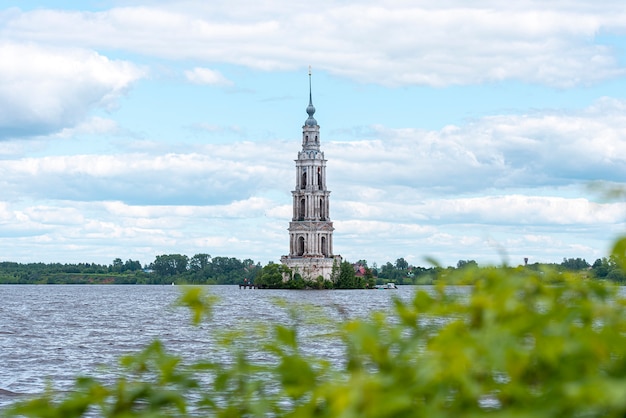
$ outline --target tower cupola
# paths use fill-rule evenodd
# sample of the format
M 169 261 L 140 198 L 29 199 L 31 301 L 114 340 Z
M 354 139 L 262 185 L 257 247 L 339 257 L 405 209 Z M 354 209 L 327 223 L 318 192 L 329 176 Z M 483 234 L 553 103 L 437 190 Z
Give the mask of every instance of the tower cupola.
M 303 151 L 309 151 L 320 152 L 320 143 L 319 138 L 320 132 L 320 128 L 314 116 L 316 110 L 312 102 L 311 70 L 309 67 L 309 103 L 306 109 L 308 116 L 303 127 L 303 139 L 302 143 L 303 147 Z
M 317 122 L 313 116 L 314 115 L 316 110 L 312 102 L 311 76 L 311 71 L 309 68 L 309 103 L 306 109 L 307 114 L 309 115 L 306 121 L 305 122 L 305 126 L 316 126 Z

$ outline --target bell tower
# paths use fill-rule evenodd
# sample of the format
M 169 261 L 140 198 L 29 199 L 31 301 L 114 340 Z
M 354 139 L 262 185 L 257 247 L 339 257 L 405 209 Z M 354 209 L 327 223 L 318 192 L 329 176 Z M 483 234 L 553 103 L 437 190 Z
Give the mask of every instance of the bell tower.
M 323 153 L 320 149 L 320 128 L 314 116 L 316 110 L 312 103 L 311 72 L 309 68 L 309 103 L 306 109 L 308 116 L 302 129 L 302 150 L 298 152 L 298 157 L 295 161 L 296 165 L 295 188 L 292 192 L 293 202 L 293 216 L 289 226 L 289 255 L 281 257 L 281 262 L 286 265 L 306 279 L 313 280 L 320 276 L 327 280 L 331 278 L 333 265 L 337 260 L 337 267 L 341 262 L 341 256 L 333 256 L 333 224 L 330 219 L 330 193 L 326 185 L 326 160 Z

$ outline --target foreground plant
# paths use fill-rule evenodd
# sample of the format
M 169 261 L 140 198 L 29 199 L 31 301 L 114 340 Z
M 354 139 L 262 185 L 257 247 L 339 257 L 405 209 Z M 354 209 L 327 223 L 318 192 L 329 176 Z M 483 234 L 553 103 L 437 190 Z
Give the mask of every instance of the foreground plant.
M 468 293 L 442 284 L 428 292 L 420 289 L 409 302 L 397 300 L 392 313 L 374 313 L 371 317 L 336 324 L 330 338 L 340 338 L 346 349 L 342 365 L 331 365 L 325 360 L 304 355 L 297 323 L 301 310 L 293 310 L 294 326 L 257 327 L 262 346 L 254 347 L 239 342 L 237 332 L 222 336 L 224 343 L 237 348 L 228 362 L 208 360 L 192 361 L 168 354 L 157 341 L 140 353 L 121 359 L 126 376 L 110 386 L 91 378 L 79 378 L 74 391 L 62 397 L 50 391 L 38 398 L 17 404 L 4 415 L 38 417 L 78 417 L 88 415 L 111 417 L 182 417 L 186 416 L 249 417 L 287 416 L 292 417 L 427 417 L 491 416 L 544 417 L 623 417 L 626 413 L 626 301 L 612 285 L 548 272 L 538 274 L 522 269 L 467 269 L 445 280 L 449 283 L 475 283 Z M 209 312 L 213 301 L 197 289 L 188 289 L 180 302 L 191 309 L 197 322 Z M 252 361 L 259 349 L 267 354 L 265 362 Z M 618 242 L 615 252 L 623 251 L 623 241 Z

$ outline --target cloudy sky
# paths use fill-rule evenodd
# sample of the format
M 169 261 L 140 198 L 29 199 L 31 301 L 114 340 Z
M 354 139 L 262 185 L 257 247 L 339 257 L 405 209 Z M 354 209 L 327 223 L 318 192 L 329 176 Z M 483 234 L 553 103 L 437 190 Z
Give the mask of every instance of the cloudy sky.
M 351 261 L 363 259 L 380 264 L 402 257 L 414 265 L 426 265 L 426 255 L 450 266 L 465 258 L 487 263 L 559 262 L 565 257 L 595 259 L 607 255 L 612 239 L 626 231 L 626 204 L 606 197 L 606 191 L 626 183 L 626 8 L 621 0 L 577 1 L 461 1 L 356 0 L 301 2 L 278 0 L 100 1 L 0 1 L 0 260 L 23 262 L 94 262 L 109 264 L 116 257 L 150 263 L 156 255 L 176 253 L 251 258 L 264 264 L 288 253 L 288 233 L 297 154 L 308 101 L 308 65 L 312 65 L 313 100 L 328 168 L 335 251 Z

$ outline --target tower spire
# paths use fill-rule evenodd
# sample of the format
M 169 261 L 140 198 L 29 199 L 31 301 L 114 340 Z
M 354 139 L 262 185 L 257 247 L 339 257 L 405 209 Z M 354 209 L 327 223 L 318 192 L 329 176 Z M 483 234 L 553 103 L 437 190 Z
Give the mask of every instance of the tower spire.
M 309 72 L 308 70 L 309 78 L 309 95 L 310 97 L 309 104 L 313 105 L 312 104 L 312 80 L 311 82 L 312 74 L 311 65 L 309 65 Z
M 310 126 L 316 126 L 317 122 L 313 116 L 316 110 L 312 102 L 312 85 L 311 78 L 312 80 L 311 71 L 311 67 L 309 64 L 309 103 L 306 109 L 307 114 L 309 115 L 306 121 L 305 120 L 305 125 Z

